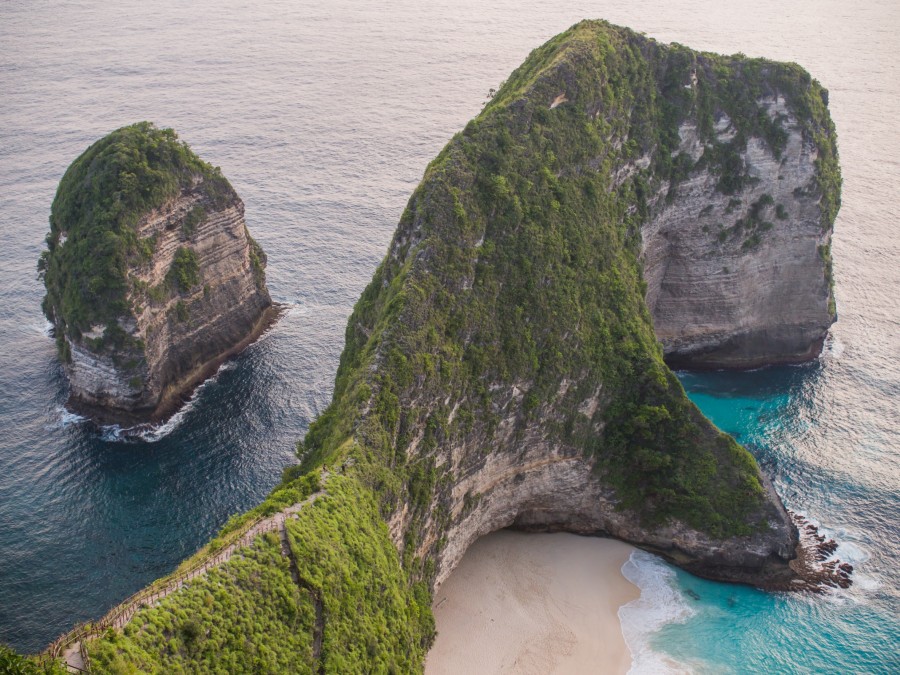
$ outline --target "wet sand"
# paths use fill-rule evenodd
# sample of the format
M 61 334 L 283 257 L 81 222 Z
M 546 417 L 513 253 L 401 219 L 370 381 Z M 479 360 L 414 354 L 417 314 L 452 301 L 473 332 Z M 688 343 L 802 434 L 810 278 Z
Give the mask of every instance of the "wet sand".
M 438 635 L 426 661 L 426 675 L 488 674 L 505 673 L 527 674 L 568 673 L 626 673 L 631 665 L 631 655 L 625 643 L 617 613 L 619 607 L 639 597 L 639 589 L 622 576 L 621 569 L 634 548 L 616 540 L 561 534 L 527 534 L 505 530 L 480 539 L 467 552 L 462 561 L 435 595 L 434 606 Z

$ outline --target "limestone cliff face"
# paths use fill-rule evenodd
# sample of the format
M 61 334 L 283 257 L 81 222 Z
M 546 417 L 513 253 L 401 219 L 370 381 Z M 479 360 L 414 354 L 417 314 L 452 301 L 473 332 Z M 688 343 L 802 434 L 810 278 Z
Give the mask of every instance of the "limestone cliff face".
M 829 235 L 839 199 L 839 173 L 825 93 L 803 70 L 790 64 L 699 54 L 598 23 L 585 22 L 535 51 L 488 106 L 433 162 L 403 217 L 387 257 L 350 321 L 334 406 L 356 397 L 368 401 L 359 411 L 354 439 L 405 478 L 399 487 L 385 483 L 386 519 L 397 548 L 415 560 L 428 561 L 435 585 L 447 577 L 472 541 L 500 527 L 554 529 L 613 536 L 655 551 L 703 577 L 795 589 L 801 575 L 792 566 L 800 541 L 794 523 L 749 454 L 704 419 L 663 364 L 658 337 L 670 362 L 743 367 L 808 358 L 817 352 L 834 315 L 829 276 Z M 312 429 L 306 445 L 309 457 L 321 451 L 320 429 Z
M 134 268 L 130 273 L 134 286 L 141 289 L 167 289 L 167 280 L 179 251 L 192 251 L 196 257 L 197 281 L 188 288 L 168 290 L 160 297 L 136 290 L 128 295 L 135 313 L 118 321 L 136 349 L 95 352 L 73 339 L 66 337 L 73 358 L 65 365 L 74 401 L 94 408 L 110 409 L 112 419 L 118 412 L 159 414 L 176 407 L 180 396 L 209 374 L 209 368 L 247 343 L 249 337 L 258 334 L 271 301 L 261 277 L 260 250 L 254 251 L 244 220 L 244 207 L 237 195 L 219 211 L 204 202 L 201 183 L 141 219 L 137 228 L 139 237 L 156 240 L 152 261 Z M 190 214 L 199 208 L 204 214 L 188 236 L 184 225 Z M 94 329 L 101 336 L 103 326 Z
M 583 449 L 560 440 L 552 429 L 565 418 L 568 402 L 559 406 L 547 405 L 540 408 L 540 420 L 522 426 L 523 390 L 514 385 L 510 390 L 494 392 L 492 399 L 503 416 L 493 434 L 484 434 L 481 428 L 434 459 L 442 474 L 455 477 L 439 493 L 426 518 L 416 552 L 423 560 L 435 555 L 435 586 L 439 586 L 459 563 L 468 547 L 483 535 L 508 527 L 539 531 L 559 531 L 614 537 L 660 554 L 695 574 L 719 580 L 747 583 L 787 591 L 799 576 L 789 566 L 799 544 L 798 534 L 775 491 L 763 476 L 764 497 L 747 518 L 764 524 L 758 531 L 737 537 L 712 536 L 683 522 L 672 520 L 660 526 L 647 525 L 631 510 L 622 510 L 621 498 L 597 470 L 597 460 L 585 456 Z M 387 521 L 396 545 L 403 550 L 414 514 L 406 504 Z M 600 397 L 590 396 L 577 407 L 587 421 L 595 416 Z M 579 384 L 567 381 L 563 387 Z
M 73 217 L 52 219 L 50 260 L 46 262 L 48 281 L 48 300 L 44 305 L 55 324 L 70 385 L 72 403 L 99 421 L 134 422 L 157 419 L 177 409 L 183 395 L 206 377 L 226 357 L 242 348 L 265 327 L 273 306 L 264 282 L 265 255 L 250 237 L 244 219 L 244 205 L 225 179 L 200 165 L 183 167 L 176 184 L 153 207 L 136 209 L 119 238 L 134 242 L 114 271 L 120 295 L 112 300 L 113 311 L 97 311 L 89 304 L 83 310 L 82 329 L 75 322 L 82 317 L 71 311 L 66 322 L 65 299 L 72 286 L 97 273 L 65 258 L 68 248 L 80 245 L 89 252 L 100 245 L 84 223 Z M 95 158 L 89 165 L 95 174 L 104 161 Z M 145 131 L 151 139 L 160 131 L 150 128 Z M 58 292 L 55 283 L 71 287 Z M 117 177 L 126 171 L 121 167 L 115 167 Z M 90 225 L 96 208 L 85 219 Z
M 756 100 L 760 112 L 771 119 L 779 119 L 787 137 L 777 155 L 762 137 L 750 136 L 738 156 L 748 179 L 730 195 L 719 190 L 719 177 L 703 164 L 675 186 L 676 199 L 666 199 L 670 185 L 658 193 L 652 206 L 653 217 L 642 227 L 644 275 L 648 285 L 647 302 L 668 362 L 675 366 L 752 368 L 767 364 L 804 361 L 817 356 L 835 315 L 829 265 L 831 227 L 822 211 L 817 162 L 819 150 L 784 97 L 776 92 Z M 679 128 L 679 151 L 698 163 L 712 145 L 699 137 L 696 120 L 686 120 Z M 737 131 L 727 114 L 721 111 L 715 125 L 714 142 L 730 142 Z

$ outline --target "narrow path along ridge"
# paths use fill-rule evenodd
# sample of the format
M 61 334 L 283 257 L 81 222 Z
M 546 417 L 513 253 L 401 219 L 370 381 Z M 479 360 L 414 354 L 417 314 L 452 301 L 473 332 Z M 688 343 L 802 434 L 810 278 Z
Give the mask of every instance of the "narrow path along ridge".
M 286 521 L 327 492 L 323 487 L 302 501 L 289 506 L 274 514 L 251 521 L 237 538 L 226 546 L 202 558 L 186 570 L 166 580 L 165 585 L 160 587 L 152 585 L 141 590 L 114 607 L 98 621 L 82 624 L 56 639 L 43 654 L 49 659 L 61 659 L 70 672 L 90 672 L 90 660 L 84 645 L 86 640 L 101 636 L 108 628 L 122 629 L 142 607 L 155 605 L 171 594 L 179 590 L 192 580 L 207 573 L 211 569 L 228 561 L 238 551 L 251 545 L 258 535 L 278 530 L 282 545 L 282 552 L 290 561 L 292 575 L 298 586 L 309 589 L 317 603 L 317 626 L 320 600 L 312 589 L 298 577 L 298 572 L 288 540 L 286 528 Z M 323 468 L 320 472 L 320 485 L 324 485 L 330 473 Z M 321 645 L 320 634 L 316 642 Z

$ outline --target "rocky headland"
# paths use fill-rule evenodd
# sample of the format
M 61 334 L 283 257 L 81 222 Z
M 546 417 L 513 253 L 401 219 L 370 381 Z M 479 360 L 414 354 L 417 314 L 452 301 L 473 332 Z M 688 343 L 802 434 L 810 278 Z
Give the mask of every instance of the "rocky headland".
M 311 426 L 298 451 L 300 459 L 262 505 L 228 524 L 207 549 L 213 555 L 242 525 L 305 500 L 314 482 L 318 497 L 285 522 L 283 537 L 260 537 L 244 555 L 137 613 L 124 630 L 105 633 L 87 644 L 95 670 L 191 671 L 418 672 L 433 638 L 432 595 L 477 538 L 502 527 L 619 537 L 705 577 L 782 590 L 840 585 L 847 570 L 827 560 L 831 545 L 794 521 L 748 451 L 712 425 L 689 400 L 663 358 L 705 365 L 743 366 L 810 357 L 835 316 L 830 287 L 829 236 L 840 198 L 840 174 L 826 91 L 798 65 L 699 53 L 600 22 L 582 22 L 536 50 L 431 164 L 404 212 L 386 257 L 350 316 L 331 405 Z
M 70 385 L 70 406 L 99 422 L 129 424 L 159 420 L 175 411 L 189 392 L 213 372 L 224 359 L 245 347 L 270 324 L 276 313 L 265 285 L 265 254 L 246 229 L 243 203 L 219 170 L 202 161 L 169 129 L 158 129 L 146 122 L 116 130 L 90 147 L 69 168 L 61 181 L 51 212 L 47 249 L 39 265 L 47 287 L 44 310 L 54 327 L 58 348 Z

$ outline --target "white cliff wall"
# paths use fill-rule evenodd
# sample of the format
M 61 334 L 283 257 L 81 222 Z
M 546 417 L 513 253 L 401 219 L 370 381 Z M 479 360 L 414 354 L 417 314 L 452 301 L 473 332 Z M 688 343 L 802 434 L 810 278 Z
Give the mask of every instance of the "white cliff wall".
M 644 276 L 648 286 L 646 297 L 656 332 L 672 365 L 719 367 L 755 367 L 769 363 L 804 361 L 817 355 L 833 318 L 830 308 L 831 293 L 824 260 L 818 249 L 830 242 L 830 231 L 823 229 L 816 178 L 816 146 L 803 135 L 794 115 L 784 106 L 784 98 L 760 100 L 770 117 L 780 113 L 789 140 L 779 160 L 761 138 L 749 138 L 743 157 L 750 178 L 739 193 L 729 196 L 715 189 L 719 178 L 708 170 L 695 171 L 676 186 L 677 198 L 666 201 L 667 185 L 657 197 L 650 222 L 642 229 Z M 681 150 L 698 160 L 705 149 L 693 125 L 685 124 L 680 128 Z M 727 141 L 734 132 L 726 115 L 715 126 L 720 141 Z M 755 220 L 752 214 L 754 204 L 758 204 Z

